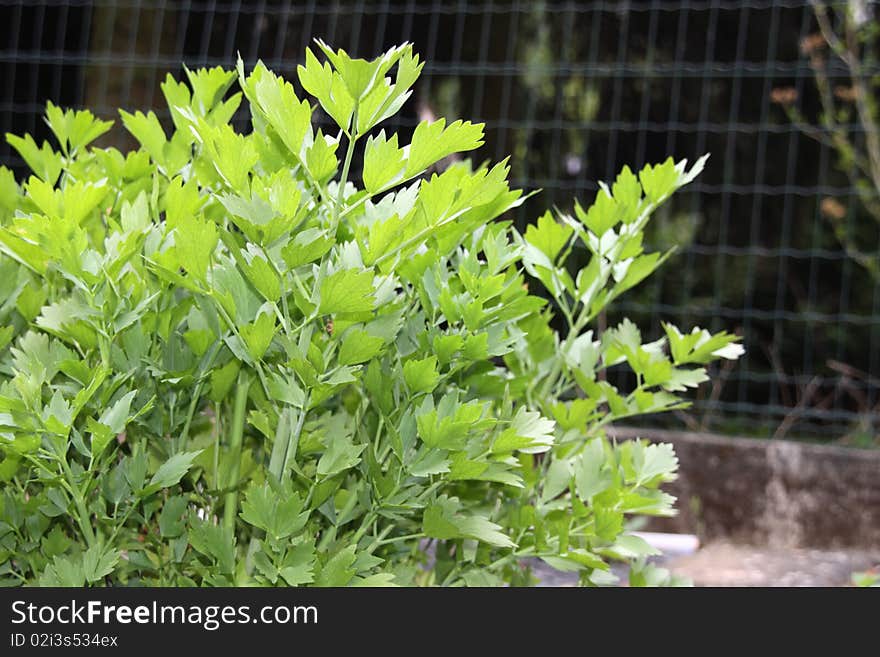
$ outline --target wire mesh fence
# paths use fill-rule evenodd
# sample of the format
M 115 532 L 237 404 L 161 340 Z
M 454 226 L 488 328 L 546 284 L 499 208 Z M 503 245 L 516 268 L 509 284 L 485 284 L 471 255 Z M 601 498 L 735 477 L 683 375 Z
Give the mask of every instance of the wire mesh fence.
M 522 208 L 517 221 L 526 221 L 551 205 L 570 208 L 574 198 L 590 203 L 599 181 L 611 179 L 622 166 L 713 153 L 705 173 L 655 220 L 650 247 L 679 249 L 658 274 L 614 307 L 659 336 L 661 320 L 742 333 L 748 354 L 703 391 L 693 408 L 674 419 L 679 425 L 740 433 L 873 441 L 880 376 L 880 286 L 840 245 L 840 230 L 856 235 L 865 251 L 877 249 L 877 239 L 833 150 L 804 135 L 774 100 L 782 89 L 807 118 L 821 111 L 812 69 L 801 42 L 818 30 L 808 1 L 659 0 L 608 2 L 327 1 L 65 0 L 26 2 L 0 0 L 0 131 L 49 137 L 41 117 L 46 100 L 111 116 L 117 108 L 162 108 L 159 84 L 167 72 L 208 65 L 233 66 L 238 52 L 248 65 L 259 59 L 291 80 L 313 36 L 364 57 L 403 41 L 412 41 L 427 64 L 416 92 L 396 127 L 405 131 L 429 115 L 486 121 L 488 138 L 476 159 L 511 156 L 512 178 L 519 187 L 544 190 Z M 849 71 L 829 60 L 829 79 L 846 86 Z M 25 173 L 14 153 L 3 143 L 0 162 Z M 864 128 L 852 123 L 845 128 L 857 137 Z M 108 138 L 126 145 L 121 129 Z M 876 3 L 861 2 L 863 11 L 876 12 Z

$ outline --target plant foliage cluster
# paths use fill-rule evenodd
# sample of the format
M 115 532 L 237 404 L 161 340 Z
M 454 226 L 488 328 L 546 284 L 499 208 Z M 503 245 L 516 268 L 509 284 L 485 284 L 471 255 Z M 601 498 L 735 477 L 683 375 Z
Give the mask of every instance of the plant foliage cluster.
M 542 216 L 521 235 L 502 216 L 524 198 L 507 184 L 507 163 L 474 167 L 464 161 L 427 176 L 439 160 L 480 147 L 484 127 L 463 121 L 419 123 L 408 144 L 377 126 L 400 110 L 423 66 L 408 43 L 370 61 L 354 59 L 319 42 L 297 71 L 303 93 L 264 67 L 189 71 L 185 82 L 168 77 L 162 86 L 174 128 L 169 135 L 154 113 L 119 113 L 141 148 L 128 153 L 89 145 L 112 126 L 89 113 L 48 106 L 46 119 L 58 143 L 37 145 L 31 137 L 7 137 L 34 172 L 20 187 L 8 169 L 0 173 L 0 576 L 7 585 L 520 585 L 534 583 L 530 558 L 579 575 L 582 585 L 613 583 L 609 560 L 630 561 L 632 584 L 656 584 L 669 578 L 643 561 L 653 549 L 628 529 L 631 516 L 672 514 L 674 500 L 659 487 L 674 477 L 677 463 L 670 445 L 609 441 L 603 428 L 625 418 L 683 407 L 682 394 L 706 379 L 706 363 L 742 353 L 733 336 L 665 326 L 665 338 L 647 343 L 630 321 L 600 332 L 593 325 L 604 308 L 655 270 L 669 254 L 643 252 L 643 231 L 653 211 L 703 168 L 670 161 L 632 173 L 628 168 L 587 207 Z M 244 99 L 249 104 L 253 130 L 241 135 L 229 124 Z M 604 375 L 613 366 L 633 372 L 632 390 L 618 390 Z M 590 253 L 589 266 L 572 273 L 565 265 L 575 248 Z

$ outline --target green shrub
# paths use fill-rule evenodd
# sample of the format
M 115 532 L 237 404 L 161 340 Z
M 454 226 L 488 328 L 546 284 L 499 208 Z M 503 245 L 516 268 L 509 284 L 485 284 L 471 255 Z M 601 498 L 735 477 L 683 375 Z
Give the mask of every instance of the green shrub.
M 704 363 L 741 353 L 734 336 L 666 327 L 666 338 L 646 344 L 630 321 L 600 333 L 588 328 L 602 309 L 653 271 L 669 254 L 642 253 L 642 231 L 653 210 L 700 171 L 672 161 L 632 174 L 627 168 L 585 211 L 543 216 L 522 235 L 500 218 L 524 198 L 507 184 L 505 163 L 473 169 L 465 162 L 425 176 L 440 159 L 481 146 L 484 127 L 466 122 L 419 124 L 407 145 L 375 127 L 401 109 L 422 66 L 408 44 L 391 50 L 370 63 L 318 44 L 323 63 L 310 51 L 298 71 L 300 83 L 336 125 L 326 133 L 314 127 L 316 108 L 266 68 L 187 71 L 188 85 L 169 76 L 162 86 L 175 130 L 169 138 L 153 112 L 120 115 L 142 148 L 127 154 L 88 145 L 111 127 L 91 114 L 48 107 L 46 116 L 59 148 L 9 135 L 8 139 L 35 173 L 19 188 L 8 169 L 0 174 L 0 453 L 0 574 L 5 584 L 236 585 L 533 584 L 527 556 L 580 575 L 581 584 L 610 583 L 609 559 L 634 562 L 633 583 L 656 583 L 663 573 L 642 566 L 651 547 L 625 530 L 628 515 L 671 515 L 674 500 L 658 487 L 675 476 L 676 460 L 670 445 L 608 441 L 603 430 L 611 421 L 685 406 L 678 394 L 706 379 Z M 608 383 L 603 372 L 619 363 L 634 372 L 638 385 L 626 394 Z M 251 108 L 253 131 L 240 135 L 228 124 L 244 96 Z M 589 266 L 572 276 L 564 262 L 576 247 L 592 252 Z M 541 283 L 551 302 L 532 292 Z

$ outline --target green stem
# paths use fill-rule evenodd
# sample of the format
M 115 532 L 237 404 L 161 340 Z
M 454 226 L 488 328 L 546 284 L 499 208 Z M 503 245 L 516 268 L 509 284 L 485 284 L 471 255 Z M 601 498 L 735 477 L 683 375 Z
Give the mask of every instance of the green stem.
M 201 370 L 200 375 L 196 382 L 190 402 L 183 429 L 177 438 L 174 451 L 179 453 L 184 448 L 189 435 L 190 426 L 196 411 L 198 403 L 201 397 L 201 391 L 205 375 L 212 367 L 223 341 L 219 340 L 214 343 L 205 365 Z
M 580 312 L 557 352 L 557 355 L 550 372 L 544 380 L 544 384 L 539 399 L 546 400 L 555 386 L 558 378 L 562 373 L 564 355 L 568 350 L 573 340 L 577 338 L 582 330 L 589 320 L 588 312 L 586 308 L 582 307 Z M 531 387 L 529 391 L 531 393 L 533 389 Z
M 425 170 L 420 170 L 399 180 L 395 180 L 372 192 L 365 192 L 353 203 L 344 210 L 340 215 L 342 219 L 358 209 L 368 201 L 397 187 L 401 187 L 422 175 Z
M 281 420 L 280 420 L 269 464 L 269 472 L 280 481 L 285 479 L 287 470 L 286 466 L 289 460 L 295 456 L 302 431 L 309 404 L 309 396 L 308 391 L 305 395 L 304 401 L 295 425 L 291 427 L 290 432 L 285 441 Z M 282 417 L 287 417 L 283 412 Z
M 277 480 L 281 481 L 286 470 L 285 466 L 289 459 L 294 456 L 302 430 L 309 403 L 309 397 L 308 392 L 296 423 L 285 442 L 284 437 L 287 433 L 288 419 L 289 415 L 286 406 L 281 412 L 275 434 L 272 452 L 270 456 L 269 471 Z M 253 559 L 254 555 L 259 548 L 259 540 L 258 536 L 252 536 L 248 546 L 245 562 L 245 572 L 249 577 L 253 571 L 254 565 Z M 305 505 L 308 506 L 313 491 L 310 491 Z
M 365 516 L 359 528 L 355 533 L 351 540 L 351 544 L 357 544 L 367 531 L 372 523 L 378 518 L 378 514 L 377 509 L 371 509 Z
M 289 408 L 283 407 L 279 415 L 278 424 L 276 428 L 268 469 L 270 473 L 280 480 L 287 457 L 287 451 L 289 443 L 284 437 L 288 435 L 289 415 Z M 254 565 L 253 557 L 259 548 L 259 536 L 252 536 L 247 549 L 245 561 L 245 572 L 249 577 L 253 571 Z M 300 417 L 305 415 L 304 409 Z
M 452 215 L 444 218 L 436 223 L 428 226 L 419 231 L 417 234 L 406 240 L 398 246 L 377 258 L 373 264 L 377 266 L 389 258 L 394 257 L 400 253 L 405 249 L 415 244 L 419 244 L 437 230 L 451 223 L 460 217 L 465 211 L 459 211 Z
M 131 514 L 135 509 L 137 503 L 132 503 L 124 513 L 121 520 L 117 520 L 115 511 L 113 519 L 115 525 L 110 537 L 106 543 L 112 546 L 119 532 L 124 526 Z
M 273 446 L 268 467 L 269 471 L 279 479 L 285 461 L 287 444 L 284 438 L 288 430 L 288 410 L 286 406 L 280 413 L 273 442 Z
M 212 480 L 215 487 L 219 488 L 219 464 L 220 434 L 222 429 L 221 424 L 222 402 L 218 402 L 214 404 L 214 425 L 212 430 L 213 438 Z M 212 495 L 211 502 L 212 507 L 216 503 Z
M 94 531 L 89 521 L 89 514 L 81 493 L 76 483 L 72 472 L 64 454 L 59 454 L 59 460 L 66 480 L 70 488 L 70 493 L 75 505 L 77 513 L 77 521 L 86 541 L 88 547 L 92 547 L 96 542 Z
M 232 319 L 215 296 L 211 293 L 210 297 L 214 303 L 218 312 L 232 332 L 239 340 L 243 347 L 247 344 L 241 335 Z M 259 359 L 254 359 L 254 368 L 256 371 L 262 387 L 267 397 L 272 399 L 268 386 L 268 382 Z
M 282 480 L 286 475 L 287 470 L 286 466 L 289 461 L 295 457 L 298 447 L 299 440 L 301 435 L 310 401 L 308 392 L 306 393 L 301 411 L 297 420 L 297 423 L 290 434 L 284 460 L 282 464 Z
M 352 130 L 347 133 L 348 139 L 348 143 L 347 150 L 339 182 L 339 186 L 331 224 L 331 236 L 335 234 L 338 227 L 342 205 L 344 200 L 345 187 L 347 183 L 351 164 L 357 139 L 356 133 L 357 129 L 357 123 L 358 105 L 356 101 L 351 122 Z
M 402 542 L 415 540 L 419 540 L 425 538 L 425 534 L 421 532 L 416 533 L 398 536 L 392 538 L 386 539 L 381 539 L 376 542 L 380 546 Z
M 240 375 L 234 399 L 232 426 L 229 446 L 231 467 L 230 468 L 228 486 L 232 490 L 226 494 L 224 506 L 224 527 L 230 531 L 234 530 L 238 504 L 238 481 L 240 469 L 241 451 L 247 401 L 250 379 L 245 375 Z

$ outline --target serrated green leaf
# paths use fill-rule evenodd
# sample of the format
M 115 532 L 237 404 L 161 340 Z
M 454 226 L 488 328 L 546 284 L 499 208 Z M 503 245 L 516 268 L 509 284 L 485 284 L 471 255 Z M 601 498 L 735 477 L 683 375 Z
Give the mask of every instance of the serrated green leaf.
M 172 455 L 169 459 L 162 463 L 150 480 L 149 484 L 141 492 L 142 496 L 149 495 L 158 490 L 176 485 L 191 468 L 195 459 L 204 450 L 198 450 L 191 452 L 183 452 Z
M 69 587 L 80 588 L 84 586 L 86 580 L 81 561 L 72 557 L 55 556 L 51 564 L 46 567 L 40 577 L 40 585 L 47 587 Z
M 425 358 L 407 361 L 403 366 L 403 371 L 404 379 L 409 390 L 414 395 L 430 392 L 436 387 L 440 376 L 437 368 L 438 360 L 436 356 L 430 356 Z
M 207 282 L 207 272 L 215 249 L 219 240 L 216 226 L 212 223 L 190 215 L 183 215 L 174 227 L 173 263 L 187 272 L 201 282 Z
M 150 111 L 146 115 L 139 111 L 132 114 L 120 109 L 120 113 L 124 127 L 137 139 L 155 162 L 164 165 L 165 161 L 165 148 L 167 141 L 167 136 L 154 112 Z
M 621 218 L 624 224 L 630 223 L 638 217 L 641 206 L 642 192 L 642 187 L 637 178 L 628 166 L 624 166 L 614 183 L 612 187 L 612 193 L 615 201 L 621 213 Z
M 455 153 L 473 150 L 483 145 L 483 124 L 473 124 L 469 122 L 455 121 L 447 127 L 444 118 L 433 122 L 424 121 L 419 124 L 414 132 L 406 165 L 405 176 L 408 178 L 418 174 L 442 159 Z
M 222 573 L 233 573 L 235 568 L 235 539 L 231 532 L 223 527 L 215 525 L 208 521 L 203 521 L 195 519 L 192 523 L 188 536 L 190 543 L 195 550 L 211 559 Z
M 375 302 L 373 282 L 373 275 L 371 271 L 359 271 L 352 269 L 342 269 L 326 277 L 320 288 L 320 302 L 319 309 L 321 314 L 329 315 L 342 313 L 348 314 L 372 311 Z
M 617 224 L 620 218 L 620 212 L 616 200 L 610 195 L 606 189 L 599 189 L 594 202 L 586 212 L 577 202 L 574 209 L 578 218 L 595 236 L 600 237 Z
M 658 479 L 665 481 L 674 480 L 678 465 L 678 459 L 675 454 L 673 447 L 667 443 L 657 443 L 644 446 L 642 449 L 635 450 L 634 465 L 636 472 L 636 485 L 647 485 Z M 640 446 L 641 442 L 635 444 Z
M 660 384 L 666 390 L 673 392 L 682 392 L 690 388 L 695 388 L 701 383 L 707 381 L 709 378 L 704 368 L 688 369 L 674 368 L 670 373 Z
M 15 149 L 30 168 L 41 180 L 50 185 L 54 185 L 60 175 L 62 168 L 62 155 L 53 151 L 48 142 L 44 141 L 42 147 L 38 147 L 31 136 L 27 135 L 23 138 L 7 133 L 6 138 L 7 142 Z
M 363 363 L 371 359 L 379 353 L 384 345 L 384 341 L 382 338 L 370 335 L 364 329 L 350 329 L 345 334 L 341 343 L 337 359 L 340 365 L 351 365 Z
M 666 161 L 657 165 L 646 165 L 639 174 L 639 179 L 646 195 L 653 203 L 663 202 L 679 185 L 680 175 L 673 160 L 670 156 Z
M 255 320 L 241 327 L 240 331 L 250 356 L 255 361 L 261 359 L 268 349 L 276 332 L 275 316 L 268 308 L 263 308 L 258 314 Z
M 515 543 L 506 535 L 502 532 L 500 526 L 483 517 L 474 515 L 468 516 L 457 513 L 462 506 L 457 498 L 450 498 L 444 495 L 440 497 L 424 511 L 423 530 L 426 536 L 445 540 L 459 538 L 470 538 L 499 547 L 515 547 Z
M 47 105 L 46 115 L 47 123 L 61 145 L 64 152 L 73 155 L 109 130 L 114 122 L 98 120 L 89 110 L 63 110 L 49 101 Z
M 167 538 L 174 538 L 182 535 L 185 530 L 185 523 L 183 517 L 187 507 L 187 499 L 182 496 L 174 496 L 166 500 L 162 508 L 158 521 L 161 536 Z
M 512 420 L 509 428 L 502 432 L 493 443 L 491 448 L 493 453 L 503 453 L 517 451 L 525 453 L 540 453 L 548 451 L 554 443 L 554 434 L 555 424 L 552 420 L 542 417 L 539 412 L 530 411 L 521 405 Z
M 209 397 L 215 402 L 221 402 L 229 393 L 236 380 L 241 366 L 241 361 L 234 358 L 224 365 L 213 370 L 210 377 L 210 388 Z
M 93 583 L 98 581 L 111 574 L 115 568 L 120 558 L 120 551 L 113 549 L 108 549 L 96 543 L 86 550 L 82 556 L 82 569 L 85 580 L 89 583 Z
M 294 154 L 298 156 L 307 137 L 311 138 L 311 107 L 307 101 L 298 99 L 291 84 L 278 77 L 260 65 L 252 74 L 254 93 L 257 105 L 269 123 L 276 131 L 287 148 Z
M 324 184 L 336 171 L 338 167 L 338 161 L 336 155 L 339 142 L 331 137 L 323 135 L 320 129 L 315 136 L 312 144 L 306 151 L 305 161 L 310 174 L 317 181 Z
M 393 134 L 387 141 L 384 130 L 375 137 L 369 137 L 366 144 L 363 169 L 363 180 L 365 188 L 371 193 L 375 193 L 390 186 L 395 183 L 403 180 L 406 167 L 404 151 L 398 147 L 397 135 Z
M 130 419 L 130 410 L 131 404 L 138 391 L 130 391 L 121 397 L 109 408 L 103 412 L 100 418 L 100 422 L 108 427 L 115 434 L 122 432 Z
M 537 223 L 528 226 L 524 236 L 526 241 L 546 255 L 550 263 L 554 262 L 571 237 L 574 231 L 570 226 L 557 222 L 549 211 L 537 219 Z
M 355 569 L 352 567 L 356 559 L 356 546 L 351 545 L 344 548 L 332 556 L 320 569 L 314 581 L 314 586 L 325 587 L 338 587 L 347 585 L 351 580 L 355 573 Z
M 589 501 L 596 495 L 608 489 L 613 480 L 611 473 L 606 467 L 606 460 L 602 440 L 597 438 L 589 442 L 579 457 L 574 460 L 573 465 L 577 494 L 582 501 Z
M 316 473 L 323 477 L 330 477 L 353 467 L 361 461 L 360 456 L 366 445 L 357 445 L 352 443 L 350 438 L 346 436 L 333 436 L 328 439 L 329 444 L 326 450 L 318 461 Z
M 272 264 L 269 263 L 266 257 L 257 247 L 249 243 L 244 256 L 243 270 L 248 280 L 267 302 L 275 302 L 279 300 L 281 295 L 281 281 Z
M 305 541 L 288 550 L 279 574 L 289 586 L 298 586 L 314 582 L 314 571 L 316 564 L 314 542 Z M 327 577 L 331 578 L 332 573 L 328 572 Z
M 309 517 L 309 512 L 304 507 L 304 501 L 299 495 L 288 490 L 280 497 L 267 483 L 261 486 L 251 485 L 241 506 L 242 510 L 240 514 L 245 521 L 267 532 L 267 535 L 277 540 L 291 536 L 299 532 L 305 525 Z
M 299 233 L 282 248 L 282 256 L 288 267 L 293 268 L 318 260 L 324 256 L 334 244 L 334 240 L 327 235 L 326 231 L 315 228 L 309 228 Z

